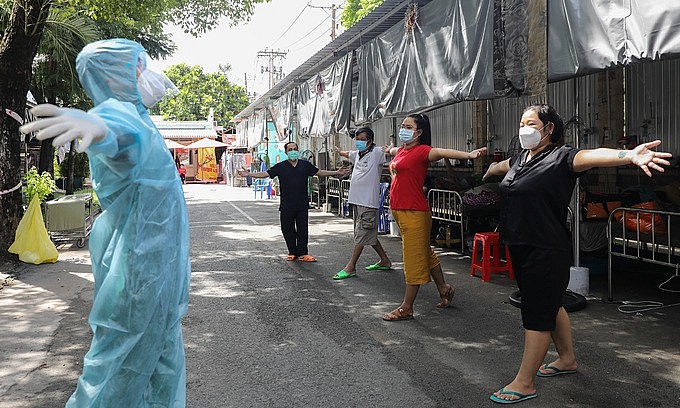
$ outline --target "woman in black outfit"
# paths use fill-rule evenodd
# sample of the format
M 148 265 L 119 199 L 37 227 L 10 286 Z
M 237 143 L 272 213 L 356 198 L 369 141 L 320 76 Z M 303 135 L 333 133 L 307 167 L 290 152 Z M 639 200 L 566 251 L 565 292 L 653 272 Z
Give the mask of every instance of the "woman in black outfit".
M 663 173 L 662 165 L 669 165 L 670 154 L 650 150 L 661 144 L 659 140 L 639 145 L 633 150 L 620 150 L 605 148 L 582 150 L 563 144 L 563 121 L 553 108 L 547 105 L 534 105 L 526 109 L 520 121 L 519 137 L 523 150 L 515 156 L 498 163 L 492 163 L 484 176 L 505 175 L 499 187 L 505 201 L 500 226 L 501 237 L 509 247 L 515 273 L 522 298 L 521 311 L 525 335 L 524 355 L 518 373 L 513 381 L 489 397 L 497 403 L 513 403 L 537 397 L 534 381 L 535 376 L 546 377 L 577 372 L 577 363 L 574 353 L 570 319 L 562 306 L 563 295 L 568 285 L 572 255 L 571 237 L 566 224 L 568 207 L 577 178 L 586 171 L 595 167 L 610 167 L 635 164 L 651 177 L 650 168 Z M 542 364 L 552 339 L 559 357 L 549 364 Z

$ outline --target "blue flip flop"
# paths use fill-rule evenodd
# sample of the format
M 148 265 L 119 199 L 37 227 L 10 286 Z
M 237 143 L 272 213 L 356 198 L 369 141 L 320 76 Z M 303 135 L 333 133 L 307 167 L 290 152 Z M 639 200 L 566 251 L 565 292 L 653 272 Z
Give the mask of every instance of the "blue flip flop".
M 536 376 L 541 377 L 551 377 L 564 374 L 573 374 L 577 372 L 576 370 L 562 370 L 558 368 L 548 364 L 544 364 L 541 368 L 545 370 L 550 370 L 553 372 L 549 373 L 542 373 L 539 368 L 539 370 L 537 370 Z
M 506 404 L 511 404 L 520 402 L 537 397 L 537 393 L 523 394 L 518 392 L 510 391 L 506 391 L 503 387 L 499 391 L 500 395 L 501 394 L 511 395 L 519 397 L 517 399 L 509 400 L 504 399 L 500 398 L 493 394 L 490 397 L 491 400 L 497 403 Z
M 383 266 L 378 264 L 380 263 L 374 263 L 376 264 L 372 264 L 365 267 L 365 270 L 371 271 L 380 270 L 390 270 L 393 268 L 390 266 Z

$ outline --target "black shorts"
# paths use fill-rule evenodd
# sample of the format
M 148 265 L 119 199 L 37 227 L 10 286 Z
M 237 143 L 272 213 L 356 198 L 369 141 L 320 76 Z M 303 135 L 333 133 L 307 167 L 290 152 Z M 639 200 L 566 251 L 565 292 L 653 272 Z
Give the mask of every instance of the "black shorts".
M 521 295 L 521 313 L 524 328 L 529 330 L 544 331 L 554 331 L 556 327 L 556 317 L 559 309 L 562 305 L 564 294 L 569 282 L 572 259 L 571 251 L 552 250 L 522 245 L 509 246 L 514 272 Z

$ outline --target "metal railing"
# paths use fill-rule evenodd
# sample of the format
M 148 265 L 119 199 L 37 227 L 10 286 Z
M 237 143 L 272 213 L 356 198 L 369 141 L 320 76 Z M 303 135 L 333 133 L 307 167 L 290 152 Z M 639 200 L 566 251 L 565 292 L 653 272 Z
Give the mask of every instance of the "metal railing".
M 438 189 L 431 189 L 428 193 L 428 200 L 433 219 L 441 220 L 450 223 L 458 225 L 460 233 L 461 254 L 463 254 L 465 246 L 464 235 L 464 218 L 462 198 L 458 192 L 454 191 Z
M 310 202 L 316 204 L 316 208 L 321 208 L 320 181 L 319 177 L 315 175 L 310 178 Z
M 330 212 L 331 199 L 337 200 L 338 206 L 338 211 L 340 212 L 342 207 L 341 198 L 342 197 L 341 192 L 341 185 L 340 180 L 336 178 L 331 177 L 327 178 L 326 191 L 326 204 L 329 205 L 329 210 Z
M 348 179 L 345 180 L 341 180 L 341 192 L 340 190 L 341 197 L 340 202 L 339 215 L 343 217 L 350 215 L 348 200 L 351 181 Z
M 680 242 L 673 242 L 673 228 L 680 227 L 680 213 L 657 210 L 623 207 L 612 210 L 607 223 L 608 258 L 608 299 L 613 300 L 612 256 L 638 260 L 649 263 L 671 267 L 675 268 L 675 275 L 679 277 L 680 267 Z M 641 230 L 641 218 L 643 214 L 651 220 L 649 234 Z M 635 223 L 629 222 L 627 226 L 625 221 L 627 217 Z M 630 228 L 632 224 L 636 228 Z

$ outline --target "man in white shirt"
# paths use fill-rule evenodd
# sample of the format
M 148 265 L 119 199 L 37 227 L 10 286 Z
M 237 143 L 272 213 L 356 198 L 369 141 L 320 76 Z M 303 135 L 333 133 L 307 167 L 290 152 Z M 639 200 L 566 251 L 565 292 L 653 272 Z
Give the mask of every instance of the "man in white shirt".
M 369 128 L 358 128 L 355 135 L 355 146 L 358 150 L 348 151 L 341 151 L 336 146 L 335 150 L 342 156 L 349 158 L 353 165 L 353 169 L 348 199 L 348 203 L 352 206 L 352 211 L 354 223 L 354 238 L 355 246 L 349 261 L 345 267 L 332 277 L 335 281 L 356 276 L 356 264 L 365 246 L 370 244 L 380 257 L 380 261 L 366 267 L 365 270 L 391 270 L 391 262 L 377 238 L 380 186 L 380 178 L 382 167 L 386 160 L 382 149 L 374 145 L 374 132 Z

